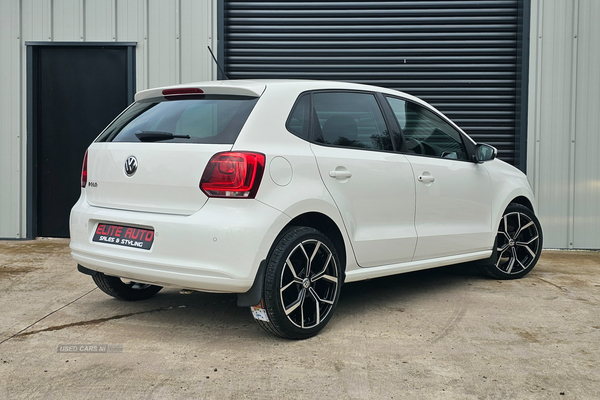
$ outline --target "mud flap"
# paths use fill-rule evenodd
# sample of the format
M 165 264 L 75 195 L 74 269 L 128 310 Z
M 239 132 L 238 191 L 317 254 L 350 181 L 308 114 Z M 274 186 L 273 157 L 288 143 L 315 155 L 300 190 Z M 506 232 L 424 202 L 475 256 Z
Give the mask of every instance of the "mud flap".
M 255 306 L 261 303 L 264 284 L 264 278 L 266 266 L 266 260 L 262 260 L 260 264 L 253 284 L 251 288 L 247 292 L 238 294 L 237 305 L 240 307 L 250 307 Z

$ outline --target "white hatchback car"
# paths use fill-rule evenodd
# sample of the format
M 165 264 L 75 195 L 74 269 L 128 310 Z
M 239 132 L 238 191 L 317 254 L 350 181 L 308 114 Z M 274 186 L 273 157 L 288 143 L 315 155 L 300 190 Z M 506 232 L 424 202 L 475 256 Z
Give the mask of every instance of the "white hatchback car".
M 300 339 L 316 335 L 332 317 L 343 283 L 476 260 L 487 274 L 498 279 L 520 278 L 532 270 L 542 251 L 542 234 L 531 189 L 524 173 L 497 159 L 494 147 L 476 143 L 451 121 L 422 100 L 395 90 L 349 83 L 317 81 L 215 81 L 146 90 L 136 94 L 135 101 L 105 129 L 87 150 L 82 170 L 81 197 L 72 210 L 70 220 L 72 254 L 81 272 L 91 275 L 100 289 L 117 299 L 134 300 L 147 299 L 166 286 L 202 291 L 238 293 L 238 305 L 251 307 L 254 318 L 266 330 L 282 337 Z

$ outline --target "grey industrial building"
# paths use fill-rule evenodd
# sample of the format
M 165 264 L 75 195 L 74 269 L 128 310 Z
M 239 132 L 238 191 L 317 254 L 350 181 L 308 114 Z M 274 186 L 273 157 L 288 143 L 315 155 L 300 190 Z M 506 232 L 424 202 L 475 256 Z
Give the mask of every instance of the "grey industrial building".
M 80 168 L 85 148 L 117 113 L 133 100 L 134 92 L 151 87 L 222 78 L 206 47 L 213 48 L 230 79 L 275 78 L 321 79 L 367 83 L 401 90 L 422 97 L 450 117 L 477 141 L 490 143 L 499 149 L 499 157 L 526 172 L 536 195 L 547 248 L 600 249 L 600 23 L 600 0 L 312 1 L 130 0 L 0 0 L 0 239 L 16 239 L 67 235 L 68 210 L 78 197 Z

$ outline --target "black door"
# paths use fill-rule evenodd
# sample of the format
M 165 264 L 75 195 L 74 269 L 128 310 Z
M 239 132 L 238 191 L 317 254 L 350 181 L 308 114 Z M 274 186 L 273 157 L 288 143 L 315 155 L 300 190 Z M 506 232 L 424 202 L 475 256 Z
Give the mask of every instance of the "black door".
M 70 210 L 80 195 L 80 173 L 85 150 L 94 139 L 132 100 L 131 80 L 132 76 L 130 54 L 126 46 L 39 46 L 34 50 L 32 78 L 33 98 L 31 106 L 35 108 L 32 118 L 34 146 L 31 156 L 36 160 L 33 189 L 34 204 L 34 236 L 55 237 L 69 237 L 68 223 Z

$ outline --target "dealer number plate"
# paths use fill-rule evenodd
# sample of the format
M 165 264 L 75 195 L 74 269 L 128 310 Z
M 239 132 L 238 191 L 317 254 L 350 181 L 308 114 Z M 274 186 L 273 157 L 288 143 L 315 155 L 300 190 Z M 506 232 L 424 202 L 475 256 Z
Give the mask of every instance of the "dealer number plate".
M 128 247 L 138 248 L 147 250 L 151 248 L 154 238 L 154 230 L 115 225 L 100 223 L 97 227 L 92 240 L 96 242 L 112 244 Z

